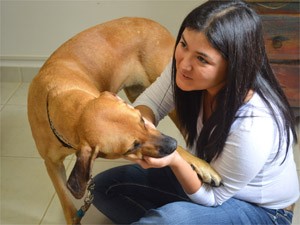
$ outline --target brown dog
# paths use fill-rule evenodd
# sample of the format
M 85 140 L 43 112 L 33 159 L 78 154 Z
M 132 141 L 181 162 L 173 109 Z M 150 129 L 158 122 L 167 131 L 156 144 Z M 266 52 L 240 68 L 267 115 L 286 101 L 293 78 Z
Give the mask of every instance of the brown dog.
M 69 190 L 77 198 L 82 198 L 86 190 L 93 162 L 98 157 L 110 159 L 117 158 L 141 157 L 145 155 L 156 157 L 162 157 L 176 150 L 176 142 L 173 138 L 164 135 L 146 124 L 138 111 L 127 104 L 114 94 L 123 89 L 128 97 L 132 101 L 159 76 L 173 55 L 174 40 L 169 32 L 156 22 L 141 18 L 122 18 L 95 26 L 80 33 L 69 40 L 56 50 L 45 63 L 30 85 L 28 100 L 28 115 L 33 136 L 38 150 L 44 160 L 48 172 L 59 198 L 68 224 L 79 223 L 81 218 L 76 217 L 76 209 L 69 194 Z M 179 147 L 177 150 L 190 162 L 204 182 L 212 183 L 216 185 L 220 185 L 220 177 L 208 164 L 192 156 Z M 74 153 L 78 157 L 67 183 L 65 169 L 63 163 L 65 157 Z

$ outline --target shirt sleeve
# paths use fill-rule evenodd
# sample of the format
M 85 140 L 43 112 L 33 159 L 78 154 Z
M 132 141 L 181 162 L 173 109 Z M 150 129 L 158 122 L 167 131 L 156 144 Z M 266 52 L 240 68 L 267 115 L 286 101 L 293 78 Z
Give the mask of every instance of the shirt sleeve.
M 134 107 L 140 105 L 144 105 L 150 108 L 153 112 L 155 116 L 155 122 L 156 124 L 162 119 L 171 111 L 174 109 L 174 100 L 173 95 L 172 80 L 171 69 L 172 63 L 170 62 L 165 69 L 161 75 L 137 98 L 133 104 Z
M 188 196 L 196 203 L 208 206 L 216 206 L 221 204 L 230 198 L 238 194 L 243 189 L 259 174 L 269 157 L 272 150 L 277 148 L 274 143 L 277 143 L 278 140 L 275 133 L 276 127 L 273 120 L 270 116 L 251 116 L 243 118 L 237 118 L 232 126 L 225 144 L 224 149 L 220 156 L 214 161 L 211 164 L 221 176 L 224 185 L 220 187 L 211 187 L 205 184 L 196 192 Z

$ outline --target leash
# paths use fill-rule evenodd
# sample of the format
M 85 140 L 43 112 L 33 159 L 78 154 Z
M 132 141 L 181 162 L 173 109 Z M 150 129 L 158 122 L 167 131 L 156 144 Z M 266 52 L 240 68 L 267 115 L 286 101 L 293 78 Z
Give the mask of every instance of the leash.
M 74 221 L 73 224 L 80 224 L 81 219 L 82 219 L 86 212 L 88 210 L 92 203 L 94 199 L 94 195 L 92 193 L 93 189 L 94 191 L 95 185 L 94 181 L 91 175 L 89 182 L 88 183 L 87 192 L 86 196 L 84 200 L 84 203 L 76 213 L 76 214 L 73 220 Z

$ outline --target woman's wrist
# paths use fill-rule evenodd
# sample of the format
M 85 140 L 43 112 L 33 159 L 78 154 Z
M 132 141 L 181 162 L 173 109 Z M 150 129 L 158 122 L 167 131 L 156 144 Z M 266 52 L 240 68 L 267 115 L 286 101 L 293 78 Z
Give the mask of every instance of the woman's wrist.
M 184 160 L 181 156 L 176 150 L 173 154 L 173 158 L 169 165 L 170 168 L 173 169 L 179 169 L 182 164 L 184 161 Z
M 174 155 L 174 159 L 172 161 L 169 165 L 171 169 L 177 178 L 186 193 L 191 194 L 192 194 L 199 190 L 199 189 L 202 185 L 202 183 L 199 179 L 197 174 L 196 173 L 192 168 L 189 163 L 186 162 L 177 151 Z

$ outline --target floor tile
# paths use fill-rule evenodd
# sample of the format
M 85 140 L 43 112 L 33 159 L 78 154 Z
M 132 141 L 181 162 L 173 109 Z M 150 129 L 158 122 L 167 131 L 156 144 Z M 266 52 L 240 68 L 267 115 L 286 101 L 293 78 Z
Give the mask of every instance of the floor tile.
M 55 192 L 53 187 L 49 184 L 50 180 L 44 167 L 44 163 L 41 159 L 35 158 L 9 157 L 1 157 L 1 224 L 38 224 L 40 221 L 49 203 Z
M 65 220 L 62 211 L 60 203 L 58 199 L 57 195 L 56 195 L 47 212 L 42 222 L 42 225 L 55 224 L 63 224 Z M 101 213 L 93 206 L 91 206 L 89 210 L 86 213 L 82 220 L 82 224 L 88 225 L 89 224 L 111 224 L 111 221 L 107 218 Z M 109 160 L 97 159 L 93 168 L 93 175 L 95 175 L 100 172 L 108 169 L 114 167 L 118 166 L 123 165 L 130 162 L 123 160 L 116 161 L 114 160 Z M 73 200 L 75 204 L 78 209 L 82 206 L 83 202 L 83 199 L 79 200 L 73 199 Z M 68 175 L 69 174 L 74 165 L 70 164 L 68 171 Z M 72 160 L 73 162 L 74 164 L 74 160 Z
M 65 224 L 65 221 L 61 206 L 57 196 L 56 194 L 46 214 L 41 223 L 41 225 L 58 225 Z M 91 205 L 89 209 L 84 216 L 81 221 L 81 224 L 86 225 L 96 225 L 113 224 L 109 219 L 100 212 L 92 205 Z M 79 209 L 82 204 L 83 204 L 83 200 L 74 200 L 75 204 Z
M 23 67 L 22 69 L 21 67 L 22 81 L 25 82 L 31 82 L 33 78 L 37 75 L 40 69 L 40 67 Z
M 22 81 L 22 77 L 21 70 L 19 67 L 1 66 L 0 69 L 0 74 L 1 82 L 13 82 L 17 83 Z
M 21 84 L 21 83 L 6 82 L 2 82 L 0 83 L 1 87 L 1 94 L 0 96 L 1 100 L 1 104 L 3 104 L 7 103 L 7 102 L 12 96 L 14 94 Z
M 9 100 L 7 103 L 9 105 L 27 105 L 27 101 L 28 89 L 30 84 L 28 83 L 22 83 L 18 88 L 14 94 Z
M 39 157 L 35 144 L 32 137 L 30 128 L 29 123 L 27 117 L 27 107 L 23 105 L 6 105 L 1 112 L 1 156 L 5 156 L 28 157 Z

